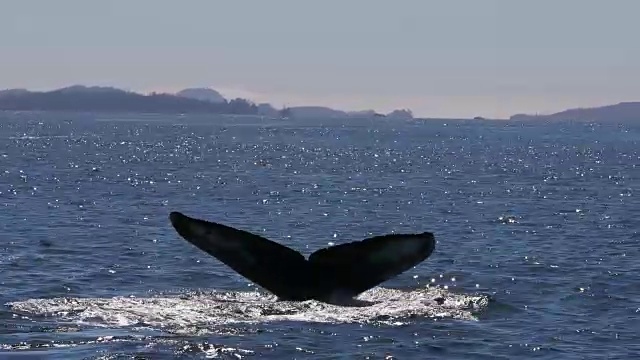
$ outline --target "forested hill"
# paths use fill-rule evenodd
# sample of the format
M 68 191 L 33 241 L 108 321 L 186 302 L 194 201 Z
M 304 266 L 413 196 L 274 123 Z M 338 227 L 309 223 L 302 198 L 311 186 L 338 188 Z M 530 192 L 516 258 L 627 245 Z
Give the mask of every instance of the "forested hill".
M 15 89 L 0 91 L 0 110 L 49 111 L 79 111 L 102 112 L 130 112 L 153 113 L 201 113 L 224 114 L 244 114 L 249 115 L 258 114 L 258 106 L 250 101 L 243 99 L 224 100 L 217 102 L 212 102 L 170 94 L 160 94 L 154 93 L 146 95 L 109 87 L 96 87 L 73 86 L 51 91 L 30 91 L 22 89 Z
M 595 122 L 607 122 L 611 123 L 624 122 L 640 122 L 640 102 L 621 102 L 621 103 L 605 106 L 586 108 L 578 108 L 570 109 L 547 115 L 533 115 L 521 114 L 513 115 L 509 120 L 516 121 L 545 120 L 549 121 L 572 121 Z
M 142 94 L 111 87 L 107 87 L 75 85 L 50 91 L 31 91 L 24 89 L 0 90 L 0 111 L 59 111 L 82 112 L 142 113 L 188 114 L 221 114 L 258 115 L 272 117 L 311 118 L 364 118 L 379 117 L 404 120 L 413 118 L 412 112 L 407 109 L 394 110 L 385 115 L 372 110 L 356 111 L 345 111 L 319 106 L 297 106 L 278 109 L 267 103 L 256 104 L 250 100 L 239 98 L 228 100 L 215 90 L 207 88 L 195 88 L 185 89 L 175 94 L 161 93 Z

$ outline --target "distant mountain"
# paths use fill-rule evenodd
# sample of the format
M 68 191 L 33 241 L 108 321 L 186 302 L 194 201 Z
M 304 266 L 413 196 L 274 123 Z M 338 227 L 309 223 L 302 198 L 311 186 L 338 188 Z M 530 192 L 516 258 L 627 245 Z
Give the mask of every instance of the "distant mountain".
M 215 103 L 222 103 L 227 100 L 217 91 L 210 88 L 187 88 L 176 93 L 177 96 L 182 97 L 198 100 L 210 102 Z
M 388 119 L 389 118 L 400 120 L 409 120 L 413 119 L 413 115 L 411 111 L 407 109 L 402 109 L 404 110 L 395 110 L 388 114 L 387 115 Z
M 261 103 L 259 104 L 258 105 L 258 114 L 263 116 L 274 117 L 280 117 L 281 115 L 280 111 L 275 109 L 271 104 L 265 103 Z
M 360 117 L 365 118 L 380 117 L 384 117 L 385 115 L 375 112 L 377 111 L 371 110 L 364 110 L 360 111 L 351 111 L 346 114 L 350 117 Z
M 225 114 L 239 114 L 250 115 L 258 113 L 258 107 L 250 101 L 239 99 L 215 103 L 182 97 L 170 94 L 156 94 L 144 95 L 119 89 L 107 87 L 87 87 L 80 84 L 55 90 L 43 92 L 16 90 L 6 90 L 0 93 L 0 110 L 62 111 L 115 112 L 171 113 L 202 113 Z
M 537 115 L 517 114 L 510 117 L 510 120 L 515 121 L 543 120 L 556 121 L 568 121 L 601 122 L 625 122 L 636 121 L 640 122 L 640 102 L 622 102 L 617 104 L 590 108 L 579 108 L 571 109 L 548 115 Z
M 327 107 L 317 106 L 296 106 L 288 108 L 289 116 L 293 118 L 344 118 L 349 117 L 347 113 L 343 111 L 332 109 Z
M 297 118 L 361 118 L 384 117 L 399 120 L 410 120 L 414 118 L 410 110 L 395 110 L 386 115 L 378 113 L 373 110 L 353 111 L 348 112 L 320 106 L 296 106 L 287 108 L 290 117 Z
M 71 86 L 67 87 L 55 90 L 55 91 L 60 93 L 75 94 L 86 94 L 90 93 L 97 94 L 109 94 L 107 93 L 116 94 L 126 94 L 127 91 L 111 87 L 92 86 L 76 85 Z
M 176 94 L 156 93 L 145 95 L 111 87 L 75 85 L 50 91 L 31 91 L 24 89 L 10 89 L 0 91 L 0 110 L 21 111 L 71 111 L 104 112 L 183 113 L 237 114 L 248 115 L 258 115 L 272 117 L 303 118 L 343 118 L 384 117 L 402 120 L 414 118 L 410 110 L 396 110 L 386 115 L 380 114 L 372 110 L 356 111 L 348 112 L 320 106 L 299 106 L 276 109 L 268 103 L 255 104 L 249 100 L 239 98 L 227 100 L 218 92 L 212 89 L 204 88 L 190 88 L 182 90 Z
M 379 117 L 386 116 L 378 113 L 373 110 L 354 111 L 348 112 L 320 106 L 300 106 L 288 107 L 285 112 L 275 109 L 271 104 L 265 103 L 258 104 L 258 114 L 271 117 L 312 118 L 356 118 Z M 209 88 L 190 88 L 179 91 L 176 95 L 183 97 L 216 103 L 224 102 L 225 98 L 217 91 Z M 409 119 L 413 118 L 410 111 L 402 110 L 397 110 L 387 116 L 400 119 Z
M 14 96 L 24 94 L 26 94 L 30 92 L 26 89 L 8 89 L 6 90 L 0 90 L 0 97 L 5 96 Z

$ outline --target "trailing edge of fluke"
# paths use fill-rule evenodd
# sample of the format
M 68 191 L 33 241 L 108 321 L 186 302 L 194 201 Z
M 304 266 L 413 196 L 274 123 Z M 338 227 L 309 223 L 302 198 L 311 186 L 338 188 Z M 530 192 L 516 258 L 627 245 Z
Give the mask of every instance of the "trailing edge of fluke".
M 169 216 L 172 225 L 181 237 L 202 250 L 213 256 L 246 278 L 274 294 L 281 300 L 295 301 L 316 300 L 328 303 L 341 303 L 348 302 L 361 293 L 404 272 L 428 258 L 435 249 L 435 237 L 430 231 L 417 234 L 387 234 L 317 250 L 309 256 L 308 260 L 299 252 L 255 234 L 213 222 L 192 218 L 179 212 L 171 212 Z

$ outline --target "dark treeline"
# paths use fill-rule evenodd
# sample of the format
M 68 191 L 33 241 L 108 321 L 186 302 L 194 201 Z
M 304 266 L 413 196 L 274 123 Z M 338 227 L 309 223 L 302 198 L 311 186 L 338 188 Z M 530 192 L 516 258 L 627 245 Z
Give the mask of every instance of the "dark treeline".
M 76 111 L 99 112 L 132 112 L 155 113 L 203 113 L 226 114 L 238 114 L 249 115 L 258 114 L 258 105 L 244 99 L 225 100 L 218 103 L 204 101 L 168 94 L 155 94 L 145 95 L 112 88 L 97 88 L 73 87 L 44 92 L 18 91 L 12 90 L 0 92 L 0 110 L 27 111 Z

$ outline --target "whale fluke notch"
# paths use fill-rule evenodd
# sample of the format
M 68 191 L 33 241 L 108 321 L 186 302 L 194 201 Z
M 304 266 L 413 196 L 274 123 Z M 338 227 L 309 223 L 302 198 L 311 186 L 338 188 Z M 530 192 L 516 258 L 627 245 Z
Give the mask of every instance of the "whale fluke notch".
M 299 252 L 258 235 L 217 223 L 193 218 L 178 212 L 171 212 L 169 217 L 172 225 L 181 237 L 219 260 L 241 275 L 277 296 L 281 300 L 301 301 L 313 299 L 329 303 L 344 302 L 373 287 L 402 273 L 428 258 L 435 249 L 435 237 L 430 231 L 417 234 L 391 234 L 378 236 L 317 250 L 309 256 L 308 260 Z

